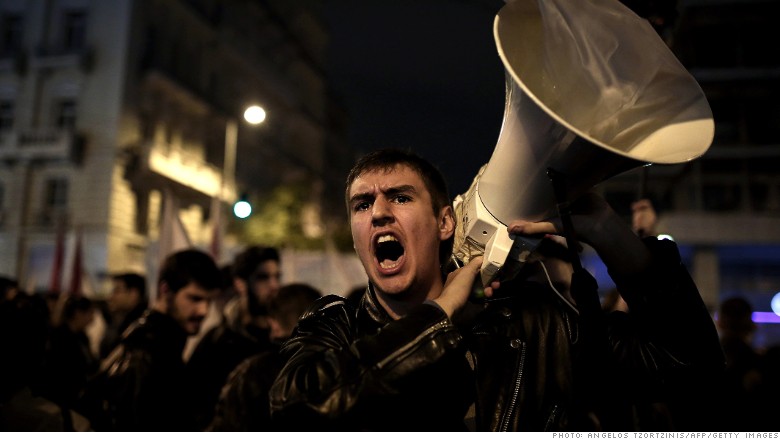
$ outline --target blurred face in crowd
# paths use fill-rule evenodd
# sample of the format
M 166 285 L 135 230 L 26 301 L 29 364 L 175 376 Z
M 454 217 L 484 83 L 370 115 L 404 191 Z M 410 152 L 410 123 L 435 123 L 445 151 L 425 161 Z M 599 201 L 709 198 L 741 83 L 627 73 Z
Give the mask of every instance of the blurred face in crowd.
M 254 294 L 259 304 L 266 306 L 276 297 L 280 288 L 280 283 L 281 273 L 279 263 L 274 260 L 266 260 L 258 266 L 252 275 L 250 280 L 251 286 L 251 290 Z
M 167 294 L 167 309 L 166 313 L 172 317 L 189 335 L 194 335 L 199 332 L 201 325 L 207 314 L 209 305 L 217 293 L 217 289 L 207 290 L 193 282 L 191 282 L 183 288 L 175 292 L 170 291 L 165 283 L 162 284 L 162 288 L 163 294 Z
M 4 300 L 10 301 L 14 299 L 18 293 L 18 288 L 16 287 L 9 287 L 4 293 L 3 301 Z
M 439 249 L 441 241 L 448 239 L 455 232 L 451 206 L 446 206 L 438 212 L 434 212 L 431 196 L 419 174 L 408 166 L 400 164 L 389 170 L 379 169 L 365 172 L 355 179 L 349 189 L 348 195 L 352 235 L 355 249 L 370 280 L 377 292 L 394 296 L 401 301 L 410 294 L 417 298 L 427 295 L 441 285 L 441 275 L 439 265 Z
M 80 332 L 85 330 L 91 324 L 94 319 L 95 313 L 94 307 L 91 307 L 85 310 L 76 310 L 72 318 L 71 326 L 75 331 Z
M 290 337 L 297 323 L 297 318 L 286 316 L 271 316 L 269 319 L 269 337 L 272 341 L 279 342 L 283 341 Z
M 124 281 L 120 280 L 112 280 L 112 290 L 107 303 L 109 311 L 114 312 L 126 312 L 131 310 L 138 304 L 140 295 L 137 290 L 128 288 Z

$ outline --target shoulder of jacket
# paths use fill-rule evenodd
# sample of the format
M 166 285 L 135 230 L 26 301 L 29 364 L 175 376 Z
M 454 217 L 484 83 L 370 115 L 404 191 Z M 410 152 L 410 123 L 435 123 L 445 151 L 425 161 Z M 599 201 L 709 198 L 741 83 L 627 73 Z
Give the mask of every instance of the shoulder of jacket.
M 321 314 L 332 308 L 344 308 L 349 306 L 346 298 L 335 294 L 330 294 L 319 298 L 301 315 L 301 319 L 305 319 L 315 315 Z

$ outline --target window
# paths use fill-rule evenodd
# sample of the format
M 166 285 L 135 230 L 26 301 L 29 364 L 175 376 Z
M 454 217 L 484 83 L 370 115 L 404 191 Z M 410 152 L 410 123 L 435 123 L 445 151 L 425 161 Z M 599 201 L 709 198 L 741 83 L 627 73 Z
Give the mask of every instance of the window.
M 740 186 L 736 184 L 704 184 L 702 192 L 704 207 L 705 211 L 718 211 L 722 212 L 739 210 L 742 200 L 741 195 Z
M 0 131 L 7 131 L 13 128 L 14 118 L 14 105 L 12 101 L 6 100 L 0 100 Z
M 56 126 L 62 128 L 75 128 L 77 107 L 75 101 L 70 99 L 63 99 L 56 106 Z
M 22 38 L 22 18 L 20 15 L 12 14 L 4 14 L 0 19 L 0 55 L 11 54 L 17 52 L 21 48 Z
M 53 178 L 46 181 L 45 192 L 45 198 L 44 200 L 46 208 L 57 209 L 63 209 L 67 206 L 68 186 L 68 181 L 63 178 Z
M 64 16 L 63 31 L 63 43 L 65 49 L 80 49 L 85 46 L 86 36 L 86 24 L 87 16 L 86 12 L 79 10 L 66 11 Z
M 6 216 L 4 208 L 5 188 L 5 187 L 2 182 L 1 184 L 0 182 L 0 224 L 1 226 L 4 222 L 5 216 Z

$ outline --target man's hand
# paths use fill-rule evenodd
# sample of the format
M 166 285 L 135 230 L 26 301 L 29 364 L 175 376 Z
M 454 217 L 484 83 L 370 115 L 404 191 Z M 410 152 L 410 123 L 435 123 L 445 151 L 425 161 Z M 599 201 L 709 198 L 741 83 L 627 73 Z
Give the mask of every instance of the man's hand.
M 623 219 L 619 217 L 603 198 L 592 192 L 589 192 L 570 204 L 572 223 L 576 233 L 578 241 L 590 245 L 598 253 L 605 265 L 615 273 L 630 274 L 643 270 L 650 262 L 650 256 L 646 247 Z M 509 223 L 508 230 L 509 234 L 524 235 L 544 235 L 548 238 L 563 234 L 563 229 L 560 217 L 555 217 L 548 221 L 532 222 L 516 220 Z
M 639 237 L 643 238 L 649 236 L 655 235 L 655 229 L 657 222 L 657 215 L 650 200 L 646 199 L 641 199 L 631 204 L 632 216 L 632 229 Z
M 588 244 L 599 241 L 602 236 L 609 233 L 607 226 L 621 220 L 603 198 L 593 193 L 589 192 L 570 204 L 571 218 L 579 240 Z M 547 221 L 531 222 L 519 219 L 510 222 L 507 227 L 509 234 L 529 236 L 547 235 L 546 238 L 554 238 L 561 243 L 566 242 L 559 236 L 563 234 L 563 228 L 560 217 L 556 216 Z
M 482 255 L 474 258 L 466 265 L 449 273 L 446 280 L 443 291 L 439 297 L 434 300 L 447 314 L 449 318 L 458 310 L 464 306 L 468 300 L 472 290 L 473 285 L 479 273 L 483 258 Z M 493 294 L 493 290 L 499 286 L 498 282 L 494 282 L 484 289 L 486 297 L 491 297 Z

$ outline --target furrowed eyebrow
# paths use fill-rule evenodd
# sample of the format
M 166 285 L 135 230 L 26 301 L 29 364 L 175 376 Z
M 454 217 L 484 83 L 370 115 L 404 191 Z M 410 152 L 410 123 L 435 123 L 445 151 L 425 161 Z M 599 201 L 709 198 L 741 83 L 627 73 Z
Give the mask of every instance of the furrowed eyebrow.
M 351 205 L 357 202 L 360 202 L 368 200 L 373 200 L 374 196 L 368 193 L 359 193 L 352 196 L 351 196 L 349 200 L 349 204 Z
M 416 190 L 414 186 L 410 185 L 404 185 L 396 187 L 390 188 L 383 192 L 385 193 L 385 194 L 390 196 L 395 195 L 402 193 L 416 193 Z
M 402 193 L 413 193 L 413 194 L 417 192 L 413 185 L 403 185 L 396 187 L 392 187 L 382 191 L 386 196 L 393 196 Z M 355 202 L 369 201 L 374 199 L 376 196 L 369 192 L 365 192 L 363 193 L 357 193 L 351 196 L 349 200 L 351 206 Z

